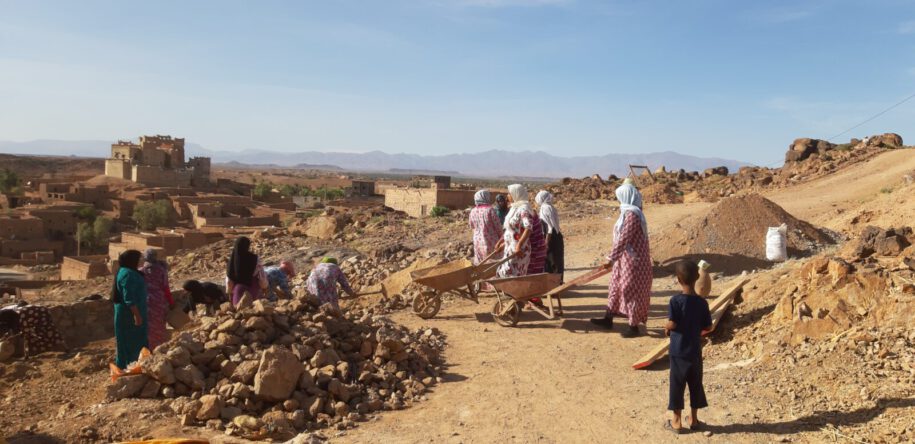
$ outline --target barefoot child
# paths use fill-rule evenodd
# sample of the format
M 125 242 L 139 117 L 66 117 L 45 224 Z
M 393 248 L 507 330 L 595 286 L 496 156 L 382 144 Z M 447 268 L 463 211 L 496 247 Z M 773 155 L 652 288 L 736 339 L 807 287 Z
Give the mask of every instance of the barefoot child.
M 698 409 L 708 406 L 702 382 L 703 375 L 701 346 L 701 332 L 711 327 L 711 317 L 707 301 L 698 295 L 695 290 L 695 284 L 699 276 L 698 264 L 684 259 L 676 265 L 677 280 L 681 286 L 682 293 L 672 297 L 669 304 L 668 322 L 665 327 L 666 334 L 670 337 L 670 373 L 669 410 L 673 411 L 673 418 L 665 423 L 666 428 L 677 434 L 682 433 L 684 426 L 690 430 L 699 430 L 702 425 L 697 416 Z M 684 405 L 684 392 L 688 385 L 690 394 L 691 415 L 686 418 L 687 425 L 682 422 L 681 415 Z

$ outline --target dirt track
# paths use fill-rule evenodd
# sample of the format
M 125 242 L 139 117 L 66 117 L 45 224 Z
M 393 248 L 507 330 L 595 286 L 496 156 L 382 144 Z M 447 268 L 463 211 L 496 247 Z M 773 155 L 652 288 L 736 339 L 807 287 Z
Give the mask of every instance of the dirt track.
M 713 425 L 711 439 L 697 433 L 675 437 L 661 428 L 667 402 L 667 367 L 662 361 L 646 371 L 633 371 L 629 365 L 661 340 L 660 328 L 674 284 L 671 278 L 655 279 L 649 323 L 649 336 L 624 340 L 617 332 L 596 331 L 587 319 L 602 312 L 606 296 L 606 277 L 565 298 L 566 315 L 562 321 L 549 321 L 532 312 L 525 312 L 517 328 L 503 328 L 492 322 L 487 312 L 492 301 L 486 300 L 480 305 L 462 301 L 445 306 L 437 319 L 425 322 L 404 311 L 393 318 L 409 326 L 435 325 L 448 335 L 447 361 L 451 364 L 448 382 L 436 388 L 428 401 L 412 409 L 382 415 L 378 421 L 361 426 L 342 437 L 344 442 L 382 441 L 387 442 L 588 442 L 635 438 L 645 442 L 773 442 L 788 434 L 792 442 L 822 442 L 828 435 L 807 429 L 800 420 L 779 421 L 716 387 L 715 379 L 727 372 L 740 372 L 739 366 L 706 374 L 706 387 L 711 405 L 702 418 Z M 766 195 L 795 216 L 834 229 L 841 228 L 834 223 L 836 213 L 849 211 L 879 196 L 882 188 L 899 184 L 903 175 L 915 169 L 915 158 L 909 150 L 889 152 L 866 163 L 820 180 Z M 613 222 L 600 217 L 565 225 L 567 265 L 578 274 L 610 247 L 610 228 Z M 684 217 L 706 209 L 710 204 L 703 204 L 663 205 L 646 208 L 652 234 L 672 228 Z M 724 362 L 708 361 L 707 370 Z M 718 290 L 728 284 L 718 282 Z

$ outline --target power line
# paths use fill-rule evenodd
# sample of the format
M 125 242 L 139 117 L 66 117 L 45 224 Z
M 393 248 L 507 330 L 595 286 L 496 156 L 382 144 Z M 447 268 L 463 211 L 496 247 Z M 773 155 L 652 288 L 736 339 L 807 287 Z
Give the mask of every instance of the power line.
M 901 105 L 915 97 L 915 93 L 912 94 L 891 106 L 881 111 L 864 121 L 838 134 L 827 139 L 827 141 L 831 141 L 836 138 L 845 134 L 877 118 L 895 108 Z
M 833 136 L 825 140 L 830 141 L 837 138 L 863 125 L 872 121 L 895 108 L 914 98 L 915 98 L 915 93 L 913 93 L 898 102 L 883 110 L 879 112 L 867 119 L 849 128 L 844 131 Z M 762 166 L 766 167 L 770 167 L 775 165 L 783 161 L 778 161 L 768 164 Z

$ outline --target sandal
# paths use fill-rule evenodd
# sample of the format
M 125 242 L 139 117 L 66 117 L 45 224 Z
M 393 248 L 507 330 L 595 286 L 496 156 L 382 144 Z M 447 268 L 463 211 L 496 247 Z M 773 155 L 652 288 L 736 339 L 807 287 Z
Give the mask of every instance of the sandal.
M 688 429 L 692 431 L 700 431 L 704 429 L 705 425 L 705 424 L 698 420 L 697 419 L 696 424 L 692 424 L 688 426 Z M 692 423 L 691 418 L 688 414 L 685 418 L 686 423 L 688 424 Z
M 679 435 L 683 433 L 683 429 L 682 427 L 678 428 L 673 427 L 670 419 L 666 419 L 664 425 L 664 429 L 673 433 L 677 435 Z

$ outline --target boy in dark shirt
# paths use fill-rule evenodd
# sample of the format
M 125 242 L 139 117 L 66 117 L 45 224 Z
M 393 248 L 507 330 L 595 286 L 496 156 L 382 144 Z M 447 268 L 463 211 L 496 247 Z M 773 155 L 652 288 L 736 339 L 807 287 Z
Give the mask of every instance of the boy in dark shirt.
M 673 411 L 673 419 L 666 422 L 665 427 L 677 434 L 681 433 L 684 427 L 681 416 L 684 405 L 684 392 L 688 385 L 690 393 L 691 416 L 687 417 L 687 427 L 691 430 L 698 430 L 701 426 L 697 416 L 698 409 L 708 406 L 702 382 L 703 375 L 702 362 L 702 331 L 710 328 L 712 323 L 708 302 L 697 294 L 694 287 L 699 275 L 699 268 L 695 262 L 685 260 L 678 263 L 676 267 L 677 278 L 683 293 L 672 297 L 669 304 L 668 322 L 665 327 L 666 332 L 670 339 L 670 373 L 669 410 Z

